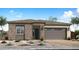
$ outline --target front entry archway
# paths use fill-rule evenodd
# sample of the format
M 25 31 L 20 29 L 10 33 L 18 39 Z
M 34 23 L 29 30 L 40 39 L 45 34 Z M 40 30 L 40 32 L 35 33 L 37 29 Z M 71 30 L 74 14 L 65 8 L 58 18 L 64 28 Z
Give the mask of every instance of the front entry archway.
M 40 39 L 40 26 L 33 26 L 33 39 Z

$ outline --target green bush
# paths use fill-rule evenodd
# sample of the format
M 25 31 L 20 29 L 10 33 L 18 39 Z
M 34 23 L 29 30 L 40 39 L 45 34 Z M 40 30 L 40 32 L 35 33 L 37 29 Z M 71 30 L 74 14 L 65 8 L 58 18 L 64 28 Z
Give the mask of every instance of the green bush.
M 37 45 L 41 46 L 44 46 L 46 44 L 41 43 Z
M 78 39 L 79 37 L 79 30 L 76 30 L 75 33 L 76 39 Z
M 79 35 L 79 30 L 76 30 L 75 33 L 77 35 Z
M 40 42 L 38 45 L 40 46 L 44 46 L 45 44 L 44 43 L 44 39 L 42 38 L 41 37 Z

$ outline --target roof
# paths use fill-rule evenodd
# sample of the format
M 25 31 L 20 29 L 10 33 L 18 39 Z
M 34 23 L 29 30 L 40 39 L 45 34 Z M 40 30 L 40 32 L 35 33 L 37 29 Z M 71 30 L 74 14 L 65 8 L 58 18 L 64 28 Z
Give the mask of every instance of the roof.
M 8 21 L 8 24 L 21 24 L 32 23 L 30 24 L 35 23 L 44 23 L 46 25 L 59 25 L 68 26 L 72 25 L 70 23 L 66 23 L 53 21 L 47 20 L 35 20 L 31 19 L 28 19 L 24 20 L 20 20 L 12 21 Z

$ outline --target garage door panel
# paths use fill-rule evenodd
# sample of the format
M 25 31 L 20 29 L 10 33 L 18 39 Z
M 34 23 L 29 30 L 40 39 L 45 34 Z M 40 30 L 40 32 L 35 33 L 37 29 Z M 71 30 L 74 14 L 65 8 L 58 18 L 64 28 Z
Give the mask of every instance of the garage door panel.
M 46 29 L 45 32 L 46 39 L 65 39 L 65 29 Z

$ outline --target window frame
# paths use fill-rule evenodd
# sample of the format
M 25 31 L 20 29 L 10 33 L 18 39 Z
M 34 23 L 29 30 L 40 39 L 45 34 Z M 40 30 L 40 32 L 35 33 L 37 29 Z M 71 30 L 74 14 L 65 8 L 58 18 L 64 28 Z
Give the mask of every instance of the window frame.
M 24 35 L 25 33 L 24 34 L 25 30 L 25 26 L 23 25 L 16 25 L 16 30 L 16 35 Z M 19 28 L 19 31 L 17 31 L 18 30 Z M 23 29 L 23 33 L 22 31 Z

